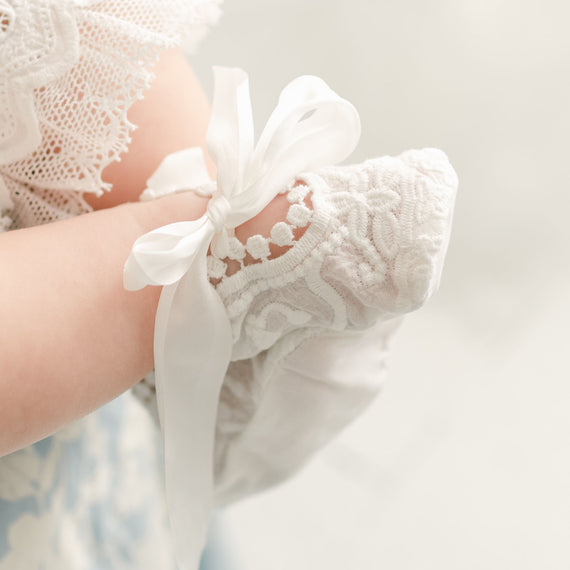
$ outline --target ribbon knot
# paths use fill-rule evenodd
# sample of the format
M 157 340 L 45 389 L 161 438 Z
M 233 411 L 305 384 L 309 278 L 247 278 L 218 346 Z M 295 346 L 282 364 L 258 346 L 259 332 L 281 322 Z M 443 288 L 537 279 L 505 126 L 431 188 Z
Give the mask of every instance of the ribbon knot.
M 225 225 L 231 211 L 231 206 L 227 198 L 218 190 L 217 190 L 209 201 L 207 207 L 207 214 L 214 228 L 216 234 L 220 233 L 225 229 Z
M 353 151 L 360 135 L 359 117 L 353 106 L 335 93 L 320 79 L 312 76 L 300 77 L 286 86 L 255 147 L 247 75 L 239 69 L 215 68 L 215 87 L 211 121 L 207 133 L 208 150 L 217 167 L 217 187 L 208 204 L 206 213 L 198 220 L 171 224 L 148 233 L 137 240 L 125 265 L 124 280 L 126 289 L 138 289 L 148 285 L 163 285 L 155 322 L 154 353 L 158 409 L 164 441 L 167 499 L 176 553 L 183 570 L 196 570 L 205 540 L 208 518 L 214 499 L 213 466 L 217 411 L 220 392 L 231 356 L 233 335 L 226 309 L 207 278 L 207 252 L 209 247 L 222 249 L 228 237 L 225 228 L 234 228 L 258 214 L 298 174 L 344 160 Z M 187 151 L 170 156 L 170 160 L 159 168 L 152 180 L 156 195 L 185 188 L 195 188 L 207 173 L 201 154 L 199 164 L 189 162 L 197 155 Z M 203 195 L 210 195 L 210 185 L 205 185 Z

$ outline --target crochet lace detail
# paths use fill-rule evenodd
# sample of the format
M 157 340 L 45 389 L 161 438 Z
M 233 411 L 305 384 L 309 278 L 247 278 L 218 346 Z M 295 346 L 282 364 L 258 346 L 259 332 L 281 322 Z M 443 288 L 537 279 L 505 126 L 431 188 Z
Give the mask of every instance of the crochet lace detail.
M 87 211 L 90 207 L 77 196 L 84 192 L 100 193 L 111 188 L 101 178 L 103 169 L 127 149 L 133 127 L 127 119 L 127 110 L 143 93 L 152 80 L 151 66 L 157 60 L 160 50 L 184 43 L 191 48 L 218 17 L 220 0 L 0 0 L 0 178 L 12 201 L 12 210 L 3 214 L 12 217 L 12 227 L 28 226 Z
M 261 262 L 244 266 L 229 277 L 224 271 L 225 260 L 209 259 L 210 276 L 216 279 L 216 288 L 228 311 L 234 334 L 233 361 L 249 358 L 270 347 L 289 333 L 298 329 L 343 331 L 366 329 L 380 318 L 387 319 L 417 309 L 436 288 L 446 247 L 457 177 L 444 154 L 436 150 L 429 149 L 422 151 L 409 151 L 397 158 L 385 157 L 351 167 L 334 167 L 298 177 L 302 184 L 289 190 L 290 207 L 286 222 L 276 223 L 269 237 L 255 236 L 245 244 L 235 243 L 234 250 L 242 263 L 245 251 Z M 278 258 L 268 259 L 269 245 L 282 239 L 291 248 Z M 308 224 L 308 229 L 298 241 L 291 240 L 292 227 Z M 306 204 L 308 195 L 312 204 L 312 212 Z
M 230 237 L 228 241 L 229 256 L 223 260 L 211 254 L 208 257 L 208 273 L 211 282 L 215 287 L 236 271 L 236 267 L 242 269 L 247 265 L 264 262 L 291 249 L 298 240 L 299 235 L 309 224 L 312 217 L 312 209 L 310 199 L 310 188 L 298 180 L 280 193 L 286 195 L 289 206 L 284 220 L 277 222 L 272 228 L 268 236 L 263 236 L 259 234 L 251 236 L 244 245 L 236 236 Z

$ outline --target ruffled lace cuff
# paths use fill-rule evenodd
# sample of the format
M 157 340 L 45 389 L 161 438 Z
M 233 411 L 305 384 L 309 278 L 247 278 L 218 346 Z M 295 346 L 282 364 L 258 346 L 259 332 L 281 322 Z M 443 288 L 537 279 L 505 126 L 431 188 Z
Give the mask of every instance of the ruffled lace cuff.
M 162 49 L 183 45 L 192 49 L 220 15 L 220 0 L 39 0 L 28 1 L 2 0 L 0 6 L 0 177 L 43 189 L 78 193 L 89 192 L 99 194 L 110 186 L 102 181 L 102 170 L 126 151 L 133 125 L 127 120 L 127 111 L 149 86 L 152 79 L 151 67 Z

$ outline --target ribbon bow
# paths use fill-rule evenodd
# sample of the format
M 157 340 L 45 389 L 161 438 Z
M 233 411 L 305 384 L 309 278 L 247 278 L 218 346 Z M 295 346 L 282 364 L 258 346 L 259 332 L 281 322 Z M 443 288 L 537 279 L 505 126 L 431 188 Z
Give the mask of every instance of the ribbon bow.
M 198 186 L 198 192 L 211 197 L 205 214 L 197 220 L 171 224 L 150 232 L 137 240 L 125 265 L 124 281 L 126 289 L 135 290 L 148 285 L 163 285 L 155 322 L 154 356 L 158 406 L 164 444 L 167 499 L 176 552 L 183 569 L 194 570 L 198 567 L 213 501 L 215 428 L 219 395 L 231 355 L 233 341 L 230 323 L 222 302 L 208 280 L 206 260 L 209 246 L 220 257 L 225 257 L 228 232 L 256 215 L 299 173 L 342 161 L 352 152 L 360 135 L 359 117 L 354 107 L 336 94 L 319 78 L 312 76 L 299 77 L 286 86 L 255 147 L 247 74 L 238 69 L 215 68 L 215 90 L 211 120 L 207 134 L 207 148 L 217 167 L 217 184 L 202 184 L 208 181 L 202 159 L 198 160 L 195 149 L 170 155 L 149 181 L 151 196 Z

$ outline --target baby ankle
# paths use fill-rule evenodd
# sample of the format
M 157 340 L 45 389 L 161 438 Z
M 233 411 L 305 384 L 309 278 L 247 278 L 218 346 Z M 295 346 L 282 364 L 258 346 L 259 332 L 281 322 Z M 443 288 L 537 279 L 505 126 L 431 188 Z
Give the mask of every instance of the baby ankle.
M 229 277 L 246 266 L 271 260 L 281 256 L 293 247 L 302 237 L 309 227 L 313 212 L 310 189 L 306 184 L 298 180 L 283 192 L 279 194 L 257 215 L 235 229 L 234 236 L 230 238 L 230 255 L 222 260 L 211 255 L 208 259 L 208 267 L 210 279 L 213 285 L 219 284 L 225 277 Z

